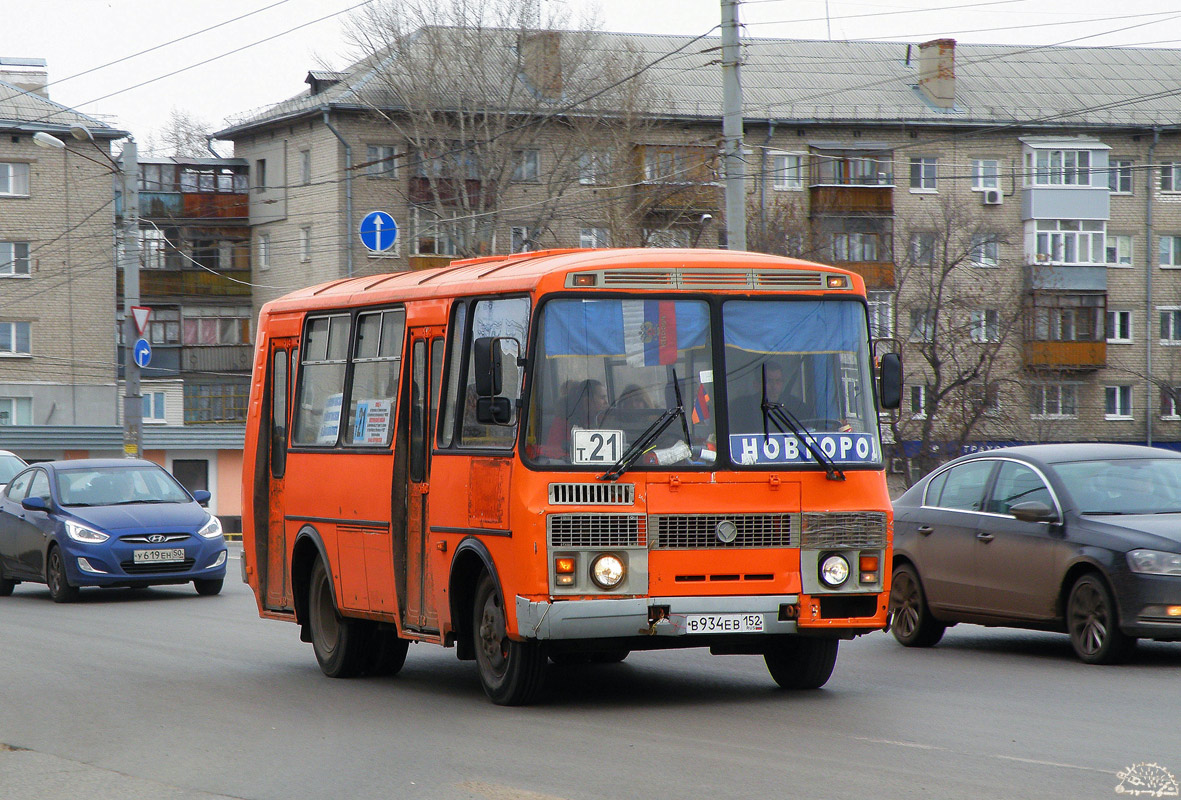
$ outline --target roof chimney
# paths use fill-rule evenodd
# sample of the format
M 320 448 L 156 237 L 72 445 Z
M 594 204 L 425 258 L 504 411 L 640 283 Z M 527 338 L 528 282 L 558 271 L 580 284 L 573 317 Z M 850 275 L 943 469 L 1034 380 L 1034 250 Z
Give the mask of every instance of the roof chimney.
M 47 63 L 45 59 L 27 58 L 0 57 L 0 80 L 15 86 L 22 91 L 39 95 L 48 99 L 48 80 Z
M 519 34 L 518 44 L 523 76 L 533 90 L 546 99 L 561 99 L 563 87 L 561 59 L 561 31 L 536 31 Z
M 932 104 L 941 109 L 953 109 L 955 104 L 955 39 L 945 38 L 930 41 L 919 45 L 919 76 L 918 87 L 923 94 Z

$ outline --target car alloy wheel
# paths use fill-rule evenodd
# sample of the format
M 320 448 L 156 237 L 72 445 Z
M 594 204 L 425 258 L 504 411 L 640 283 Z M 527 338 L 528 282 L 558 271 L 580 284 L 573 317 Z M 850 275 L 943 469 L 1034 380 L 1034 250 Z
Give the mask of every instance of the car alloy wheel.
M 894 571 L 889 601 L 890 613 L 890 630 L 898 642 L 909 647 L 926 647 L 935 645 L 942 637 L 947 626 L 934 619 L 927 605 L 919 577 L 914 568 L 904 563 Z
M 1111 664 L 1124 660 L 1135 645 L 1135 638 L 1127 636 L 1119 628 L 1118 615 L 1114 601 L 1107 587 L 1097 575 L 1088 574 L 1080 577 L 1075 583 L 1070 593 L 1067 608 L 1067 624 L 1071 642 L 1076 654 L 1082 661 L 1092 664 Z
M 66 572 L 64 559 L 58 546 L 54 546 L 50 549 L 47 565 L 46 581 L 52 600 L 57 603 L 70 603 L 78 599 L 79 589 L 69 584 Z

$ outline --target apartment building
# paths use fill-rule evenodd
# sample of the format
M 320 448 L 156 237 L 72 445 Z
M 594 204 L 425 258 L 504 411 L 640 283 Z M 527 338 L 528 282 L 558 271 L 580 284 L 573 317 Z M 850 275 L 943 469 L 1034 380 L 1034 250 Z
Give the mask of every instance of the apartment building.
M 875 334 L 900 341 L 907 373 L 906 407 L 890 427 L 897 467 L 920 470 L 966 450 L 1016 442 L 1078 440 L 1125 441 L 1181 448 L 1181 115 L 1181 93 L 1160 90 L 1181 83 L 1181 50 L 963 45 L 946 38 L 920 44 L 747 39 L 742 70 L 748 179 L 748 247 L 840 264 L 866 277 Z M 256 258 L 257 303 L 288 288 L 346 276 L 418 268 L 460 255 L 553 246 L 718 246 L 724 222 L 717 172 L 722 84 L 717 40 L 645 35 L 486 31 L 481 50 L 498 55 L 489 79 L 456 88 L 443 81 L 429 105 L 408 90 L 405 47 L 379 52 L 341 72 L 308 72 L 303 94 L 239 119 L 220 133 L 252 167 L 251 220 Z M 532 132 L 513 144 L 511 172 L 484 173 L 480 143 L 453 130 L 474 109 L 492 110 L 513 120 L 497 137 Z M 387 252 L 368 252 L 355 231 L 371 210 L 386 210 L 400 227 L 399 244 Z M 451 30 L 423 29 L 431 64 L 474 43 Z M 605 101 L 586 77 L 597 57 L 612 65 L 598 70 L 632 88 Z M 544 206 L 549 214 L 529 220 L 529 210 Z

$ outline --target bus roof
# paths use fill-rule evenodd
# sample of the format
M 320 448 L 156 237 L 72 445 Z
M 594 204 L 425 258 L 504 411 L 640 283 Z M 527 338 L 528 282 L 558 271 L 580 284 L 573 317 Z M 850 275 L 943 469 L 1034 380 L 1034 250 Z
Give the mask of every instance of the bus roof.
M 821 273 L 849 276 L 849 288 L 864 293 L 862 276 L 836 267 L 799 259 L 758 253 L 710 249 L 630 248 L 626 249 L 557 249 L 453 261 L 445 267 L 341 279 L 297 290 L 266 304 L 265 310 L 271 312 L 370 304 L 395 300 L 495 292 L 531 291 L 549 277 L 557 288 L 565 286 L 564 277 L 569 272 L 609 270 L 652 270 L 638 275 L 670 274 L 675 270 L 692 270 L 701 281 L 669 283 L 665 288 L 714 291 L 752 288 L 717 279 L 724 269 L 730 272 Z M 825 286 L 768 282 L 762 289 L 822 290 Z M 651 281 L 637 280 L 632 288 L 652 289 Z M 629 289 L 622 281 L 612 288 Z M 699 271 L 715 269 L 714 277 Z

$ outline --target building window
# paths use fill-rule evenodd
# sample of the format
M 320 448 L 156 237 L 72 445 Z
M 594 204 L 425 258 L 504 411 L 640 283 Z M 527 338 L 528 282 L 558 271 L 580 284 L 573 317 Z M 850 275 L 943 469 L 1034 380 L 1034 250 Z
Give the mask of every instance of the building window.
M 1181 267 L 1181 236 L 1174 235 L 1160 237 L 1159 246 L 1159 262 L 1161 267 L 1170 268 L 1174 268 Z
M 922 385 L 910 385 L 910 412 L 913 419 L 922 419 L 927 417 L 928 413 L 928 399 L 926 386 Z
M 1106 316 L 1106 339 L 1108 343 L 1132 343 L 1133 339 L 1132 326 L 1132 312 L 1127 310 L 1108 310 Z
M 1118 419 L 1132 419 L 1132 387 L 1128 385 L 1105 386 L 1105 418 L 1109 420 Z
M 25 163 L 12 163 L 0 162 L 0 196 L 29 196 L 29 165 Z
M 250 344 L 252 340 L 250 329 L 252 318 L 250 308 L 245 306 L 186 306 L 182 308 L 183 324 L 183 345 L 190 346 L 236 345 Z
M 910 259 L 912 264 L 922 266 L 931 266 L 935 261 L 936 237 L 935 232 L 917 232 L 910 235 Z
M 840 232 L 832 234 L 832 256 L 834 261 L 843 262 L 875 262 L 879 260 L 879 235 L 875 233 L 853 232 Z
M 802 156 L 798 154 L 773 154 L 772 159 L 773 190 L 799 190 L 803 187 L 802 164 Z
M 184 387 L 185 404 L 184 413 L 186 424 L 195 424 L 225 422 L 240 422 L 245 420 L 249 396 L 249 387 L 247 383 L 227 384 L 217 383 L 209 384 L 205 383 L 195 384 L 186 381 Z
M 1181 419 L 1181 414 L 1178 410 L 1180 404 L 1177 401 L 1177 397 L 1181 395 L 1181 387 L 1163 387 L 1161 390 L 1160 414 L 1162 418 L 1169 419 Z
M 813 185 L 873 185 L 888 186 L 893 184 L 892 168 L 894 162 L 891 153 L 868 154 L 863 151 L 849 152 L 838 152 L 832 151 L 823 153 L 813 152 L 810 161 Z
M 913 342 L 930 342 L 934 339 L 936 327 L 936 317 L 934 309 L 910 309 L 910 331 L 909 340 Z
M 972 163 L 972 189 L 977 191 L 999 188 L 999 161 L 995 159 L 974 159 Z
M 32 425 L 32 399 L 28 397 L 18 398 L 0 398 L 0 426 L 27 425 Z
M 1133 193 L 1133 162 L 1129 159 L 1110 159 L 1108 175 L 1110 192 L 1114 194 L 1129 195 Z
M 971 264 L 978 267 L 999 267 L 999 242 L 994 234 L 974 234 L 971 239 L 969 258 Z
M 301 185 L 309 185 L 311 182 L 311 153 L 309 149 L 300 150 L 300 179 Z
M 300 228 L 299 235 L 299 249 L 301 262 L 309 262 L 311 259 L 311 226 L 305 226 Z
M 971 341 L 978 343 L 994 343 L 1000 341 L 1000 324 L 999 309 L 984 309 L 971 312 Z
M 30 341 L 31 337 L 31 322 L 0 322 L 0 355 L 13 355 L 26 356 L 31 355 Z
M 1133 267 L 1133 256 L 1132 235 L 1110 235 L 1106 236 L 1106 260 L 1108 265 L 1112 267 Z
M 265 191 L 267 185 L 266 178 L 266 159 L 259 159 L 255 161 L 254 178 L 254 185 L 257 192 Z
M 175 345 L 180 343 L 180 334 L 181 326 L 179 309 L 154 307 L 152 313 L 144 333 L 145 338 L 152 344 Z
M 263 270 L 269 269 L 271 265 L 270 261 L 271 241 L 270 233 L 259 234 L 258 251 L 258 267 Z
M 1164 192 L 1181 192 L 1181 162 L 1166 162 L 1161 164 L 1160 189 Z
M 1160 344 L 1165 345 L 1181 345 L 1181 308 L 1166 307 L 1159 310 L 1160 318 Z
M 603 248 L 610 247 L 610 233 L 607 228 L 597 227 L 584 227 L 580 229 L 580 247 L 585 248 Z
M 888 339 L 893 337 L 894 324 L 893 313 L 893 294 L 889 292 L 877 291 L 868 291 L 867 296 L 871 338 Z
M 1036 244 L 1037 262 L 1061 264 L 1106 264 L 1105 233 L 1105 221 L 1074 220 L 1036 220 Z
M 610 155 L 605 152 L 587 152 L 579 156 L 579 183 L 585 185 L 595 185 L 608 183 L 609 179 L 611 160 Z
M 367 157 L 366 174 L 371 177 L 388 178 L 397 178 L 397 151 L 394 145 L 367 145 Z
M 142 417 L 144 422 L 155 423 L 165 423 L 165 393 L 161 391 L 144 391 L 142 395 L 143 406 Z
M 1101 306 L 1092 304 L 1102 300 L 1094 296 L 1084 296 L 1080 305 L 1038 306 L 1033 309 L 1034 341 L 1102 341 L 1104 320 L 1101 314 Z
M 540 157 L 539 149 L 527 149 L 514 151 L 514 170 L 512 178 L 513 182 L 538 182 L 540 171 L 539 167 Z
M 936 174 L 937 159 L 933 157 L 911 157 L 910 162 L 910 191 L 937 191 Z
M 1087 186 L 1091 185 L 1091 152 L 1087 150 L 1038 150 L 1026 155 L 1027 176 L 1032 178 L 1033 185 L 1068 185 Z
M 464 252 L 477 255 L 486 255 L 492 252 L 495 244 L 493 230 L 489 224 L 477 225 L 474 219 L 459 220 L 441 217 L 426 208 L 415 206 L 412 211 L 411 217 L 413 233 L 412 241 L 415 255 L 456 255 Z
M 30 272 L 30 245 L 26 242 L 0 242 L 0 276 L 28 276 Z
M 1077 385 L 1070 383 L 1037 384 L 1031 388 L 1032 402 L 1032 417 L 1045 419 L 1066 418 L 1073 418 L 1077 416 Z
M 531 251 L 535 246 L 535 234 L 528 226 L 518 225 L 510 228 L 511 242 L 510 252 L 515 253 Z
M 993 415 L 999 411 L 999 394 L 997 384 L 988 384 L 980 382 L 969 384 L 967 388 L 967 396 L 970 404 L 976 408 L 982 409 L 986 415 Z

